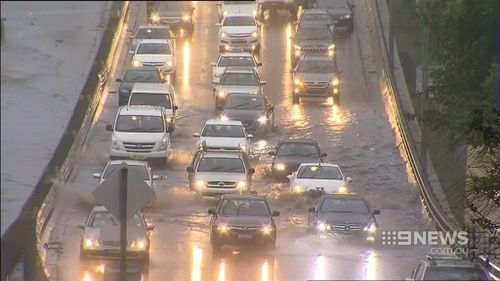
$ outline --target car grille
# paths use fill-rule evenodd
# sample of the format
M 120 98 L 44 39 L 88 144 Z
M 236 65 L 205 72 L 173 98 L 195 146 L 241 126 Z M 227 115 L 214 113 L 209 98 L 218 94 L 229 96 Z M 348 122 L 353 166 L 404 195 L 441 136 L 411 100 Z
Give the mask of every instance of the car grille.
M 147 66 L 160 67 L 164 65 L 164 63 L 162 62 L 143 62 L 143 64 L 142 62 L 143 66 Z
M 328 48 L 323 46 L 308 46 L 310 47 L 305 47 L 304 46 L 303 51 L 309 53 L 314 53 L 327 52 L 328 50 Z
M 312 81 L 308 82 L 304 82 L 305 87 L 308 88 L 325 88 L 327 87 L 329 82 L 327 81 Z
M 231 39 L 231 43 L 236 44 L 243 44 L 247 43 L 247 40 L 245 39 Z
M 162 17 L 161 20 L 162 23 L 169 24 L 174 24 L 179 22 L 180 20 L 180 18 L 178 17 Z
M 229 36 L 231 39 L 238 38 L 245 38 L 250 37 L 251 34 L 249 33 L 238 33 L 236 34 L 229 34 Z
M 102 241 L 102 245 L 106 247 L 120 247 L 120 241 Z
M 253 126 L 255 122 L 255 120 L 241 120 L 242 123 L 245 128 L 249 128 L 253 127 Z
M 236 182 L 232 181 L 208 181 L 207 183 L 207 187 L 210 188 L 235 188 L 236 184 Z
M 349 231 L 359 231 L 363 229 L 363 226 L 359 224 L 332 224 L 331 227 L 332 230 Z
M 123 144 L 127 152 L 150 152 L 153 150 L 155 143 L 138 143 L 124 142 Z

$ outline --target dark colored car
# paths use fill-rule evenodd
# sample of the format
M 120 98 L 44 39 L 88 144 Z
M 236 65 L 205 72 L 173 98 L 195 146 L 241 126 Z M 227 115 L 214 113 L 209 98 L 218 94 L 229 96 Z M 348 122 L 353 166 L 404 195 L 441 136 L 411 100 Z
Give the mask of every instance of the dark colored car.
M 274 126 L 274 107 L 265 95 L 259 94 L 230 94 L 227 99 L 220 118 L 225 119 L 241 121 L 247 132 L 251 133 L 266 132 L 271 130 Z
M 292 173 L 295 172 L 302 163 L 317 163 L 323 161 L 323 157 L 327 157 L 327 153 L 322 153 L 318 143 L 313 140 L 281 140 L 276 146 L 275 150 L 269 151 L 268 154 L 273 157 L 271 165 L 271 172 L 273 175 L 283 177 Z
M 223 195 L 219 201 L 215 209 L 209 209 L 208 213 L 212 215 L 210 223 L 210 242 L 214 253 L 218 254 L 224 245 L 233 246 L 250 246 L 248 247 L 262 246 L 272 250 L 275 248 L 277 232 L 277 228 L 273 218 L 279 216 L 279 211 L 271 211 L 265 197 L 254 195 L 238 195 L 232 194 L 230 195 Z
M 316 229 L 321 232 L 334 232 L 338 234 L 347 234 L 360 236 L 370 241 L 374 241 L 377 233 L 377 223 L 374 216 L 380 214 L 380 210 L 375 210 L 371 211 L 368 205 L 362 197 L 354 194 L 346 194 L 339 193 L 337 194 L 326 194 L 320 197 L 315 207 L 309 209 L 308 225 L 310 229 Z
M 292 96 L 293 96 L 293 103 L 298 104 L 300 100 L 300 97 L 332 97 L 335 104 L 339 104 L 340 98 L 340 77 L 341 71 L 338 69 L 336 61 L 324 56 L 323 57 L 311 56 L 307 55 L 300 60 L 294 70 L 292 71 L 294 84 Z
M 151 24 L 155 24 L 168 25 L 175 35 L 181 37 L 190 37 L 194 30 L 193 10 L 195 9 L 190 1 L 156 1 L 157 3 L 148 21 Z
M 352 9 L 355 6 L 350 4 L 347 0 L 316 0 L 316 8 L 321 9 L 327 10 L 333 20 L 336 27 L 346 27 L 349 32 L 353 32 L 353 14 Z
M 336 57 L 336 47 L 334 43 L 334 35 L 329 25 L 321 25 L 309 22 L 298 25 L 295 36 L 293 39 L 293 51 L 291 55 L 292 66 L 295 67 L 299 59 L 305 55 L 311 54 L 316 55 L 323 55 L 335 59 Z
M 118 78 L 115 82 L 120 82 L 118 93 L 118 106 L 127 105 L 131 91 L 135 83 L 165 83 L 166 79 L 157 67 L 135 67 L 134 68 L 128 69 L 122 79 Z
M 288 10 L 292 19 L 295 20 L 297 19 L 298 9 L 300 2 L 305 2 L 307 1 L 287 0 L 259 0 L 259 15 L 261 19 L 264 19 L 264 13 L 267 9 L 268 10 L 272 13 L 270 14 L 274 14 L 279 10 Z

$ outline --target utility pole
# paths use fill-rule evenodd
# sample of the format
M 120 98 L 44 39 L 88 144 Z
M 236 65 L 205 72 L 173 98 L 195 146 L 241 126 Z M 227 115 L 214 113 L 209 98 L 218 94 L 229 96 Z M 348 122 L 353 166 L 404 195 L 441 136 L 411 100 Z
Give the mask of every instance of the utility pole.
M 120 212 L 120 269 L 120 280 L 126 280 L 126 259 L 128 242 L 127 239 L 127 201 L 128 171 L 128 166 L 125 166 L 120 169 L 121 175 L 121 188 Z
M 394 1 L 396 0 L 387 0 L 389 16 L 389 34 L 388 38 L 389 56 L 389 61 L 391 69 L 394 69 L 394 37 L 393 26 L 394 28 L 393 19 L 393 10 Z
M 425 123 L 424 116 L 426 116 L 426 111 L 428 108 L 429 99 L 428 90 L 428 59 L 429 61 L 428 52 L 428 41 L 429 31 L 427 27 L 422 23 L 422 43 L 421 47 L 422 51 L 422 85 L 421 89 L 422 93 L 420 111 L 420 117 L 422 118 L 421 127 L 421 145 L 420 150 L 422 167 L 425 177 L 427 174 L 427 126 Z M 422 0 L 421 5 L 425 12 L 426 6 L 426 1 Z

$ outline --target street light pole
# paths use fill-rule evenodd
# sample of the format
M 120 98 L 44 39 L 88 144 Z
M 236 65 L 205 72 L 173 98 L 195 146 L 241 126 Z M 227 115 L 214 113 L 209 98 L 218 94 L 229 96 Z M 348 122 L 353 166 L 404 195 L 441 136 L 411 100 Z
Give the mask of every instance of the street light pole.
M 423 23 L 422 28 L 422 85 L 421 89 L 422 93 L 420 111 L 420 117 L 422 118 L 421 127 L 421 145 L 420 150 L 423 173 L 427 176 L 427 126 L 425 122 L 424 117 L 428 108 L 429 99 L 428 88 L 428 59 L 429 61 L 428 52 L 428 42 L 429 30 Z M 426 9 L 426 1 L 422 0 L 421 4 L 424 10 Z
M 126 280 L 126 266 L 127 242 L 127 187 L 128 167 L 126 166 L 121 168 L 121 181 L 120 190 L 121 190 L 120 194 L 121 198 L 120 203 L 120 276 L 121 280 Z

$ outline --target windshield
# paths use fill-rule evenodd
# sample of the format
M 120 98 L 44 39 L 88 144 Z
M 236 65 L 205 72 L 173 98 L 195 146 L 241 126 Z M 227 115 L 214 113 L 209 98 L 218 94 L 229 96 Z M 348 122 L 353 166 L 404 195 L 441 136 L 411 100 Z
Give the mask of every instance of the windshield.
M 142 28 L 138 30 L 136 34 L 135 39 L 162 39 L 169 40 L 171 39 L 171 35 L 168 29 L 164 28 Z
M 94 212 L 94 215 L 90 223 L 90 227 L 99 227 L 117 225 L 120 223 L 108 212 L 106 211 L 96 211 L 98 212 Z
M 256 66 L 252 57 L 245 57 L 241 56 L 243 57 L 221 57 L 221 58 L 218 64 L 218 67 L 230 67 L 234 66 L 249 67 L 254 67 Z
M 224 108 L 226 109 L 235 110 L 264 110 L 265 108 L 265 102 L 263 97 L 259 96 L 250 95 L 242 94 L 238 94 L 234 95 L 230 95 L 230 96 L 227 100 Z
M 279 156 L 287 156 L 314 157 L 318 157 L 321 155 L 320 154 L 317 148 L 314 144 L 304 143 L 282 143 L 278 149 L 277 154 Z
M 161 116 L 136 115 L 120 115 L 116 123 L 115 130 L 121 132 L 164 132 L 164 124 L 163 120 Z
M 301 21 L 306 21 L 323 22 L 329 22 L 329 15 L 325 14 L 306 13 L 302 16 Z
M 242 127 L 238 125 L 206 125 L 203 130 L 202 135 L 204 137 L 215 137 L 236 138 L 245 138 L 244 133 Z
M 224 85 L 247 86 L 259 86 L 259 80 L 257 76 L 253 73 L 225 73 L 221 79 L 221 84 Z
M 307 60 L 301 60 L 297 68 L 297 72 L 304 73 L 335 73 L 335 66 L 333 62 L 329 61 Z
M 246 173 L 241 159 L 237 158 L 227 158 L 209 157 L 205 157 L 200 160 L 197 172 L 211 172 L 234 173 Z
M 171 99 L 169 94 L 160 94 L 138 93 L 133 93 L 130 97 L 129 105 L 143 105 L 160 106 L 167 109 L 172 109 L 172 104 Z
M 162 83 L 161 77 L 160 77 L 158 72 L 154 70 L 128 70 L 124 77 L 123 81 L 128 82 L 145 82 L 158 83 Z
M 254 0 L 255 1 L 248 0 L 246 1 L 223 1 L 223 4 L 227 5 L 240 4 L 254 4 L 257 2 Z
M 225 26 L 256 26 L 256 24 L 254 18 L 251 16 L 233 16 L 229 17 L 226 17 L 222 25 Z
M 323 201 L 320 210 L 323 213 L 350 213 L 365 214 L 369 213 L 366 205 L 363 200 L 359 199 L 335 198 L 328 198 Z
M 304 26 L 300 27 L 297 36 L 297 40 L 314 40 L 323 41 L 327 40 L 329 41 L 333 41 L 332 35 L 328 27 L 325 26 L 303 27 Z
M 328 166 L 318 166 L 314 165 L 316 166 L 302 166 L 298 172 L 297 174 L 297 178 L 319 179 L 342 180 L 343 180 L 343 178 L 340 170 L 338 167 Z
M 477 268 L 451 267 L 453 266 L 438 266 L 434 267 L 428 267 L 425 273 L 424 280 L 487 280 L 486 276 L 482 270 Z
M 187 11 L 191 8 L 192 8 L 191 4 L 187 1 L 161 1 L 160 6 L 161 11 L 176 11 L 180 10 L 181 11 Z
M 267 205 L 265 201 L 259 200 L 224 200 L 221 204 L 220 212 L 222 216 L 271 216 Z
M 136 54 L 153 54 L 170 55 L 171 53 L 171 49 L 169 45 L 164 43 L 144 43 L 140 44 L 137 50 Z
M 346 1 L 344 0 L 317 0 L 317 2 L 316 8 L 327 9 L 345 8 L 346 6 Z
M 146 166 L 140 165 L 128 165 L 128 169 L 131 170 L 140 175 L 141 178 L 146 181 L 149 181 L 150 179 Z M 108 165 L 104 172 L 103 177 L 103 179 L 106 179 L 109 175 L 115 171 L 115 170 L 120 169 L 121 165 L 122 164 L 112 164 Z

